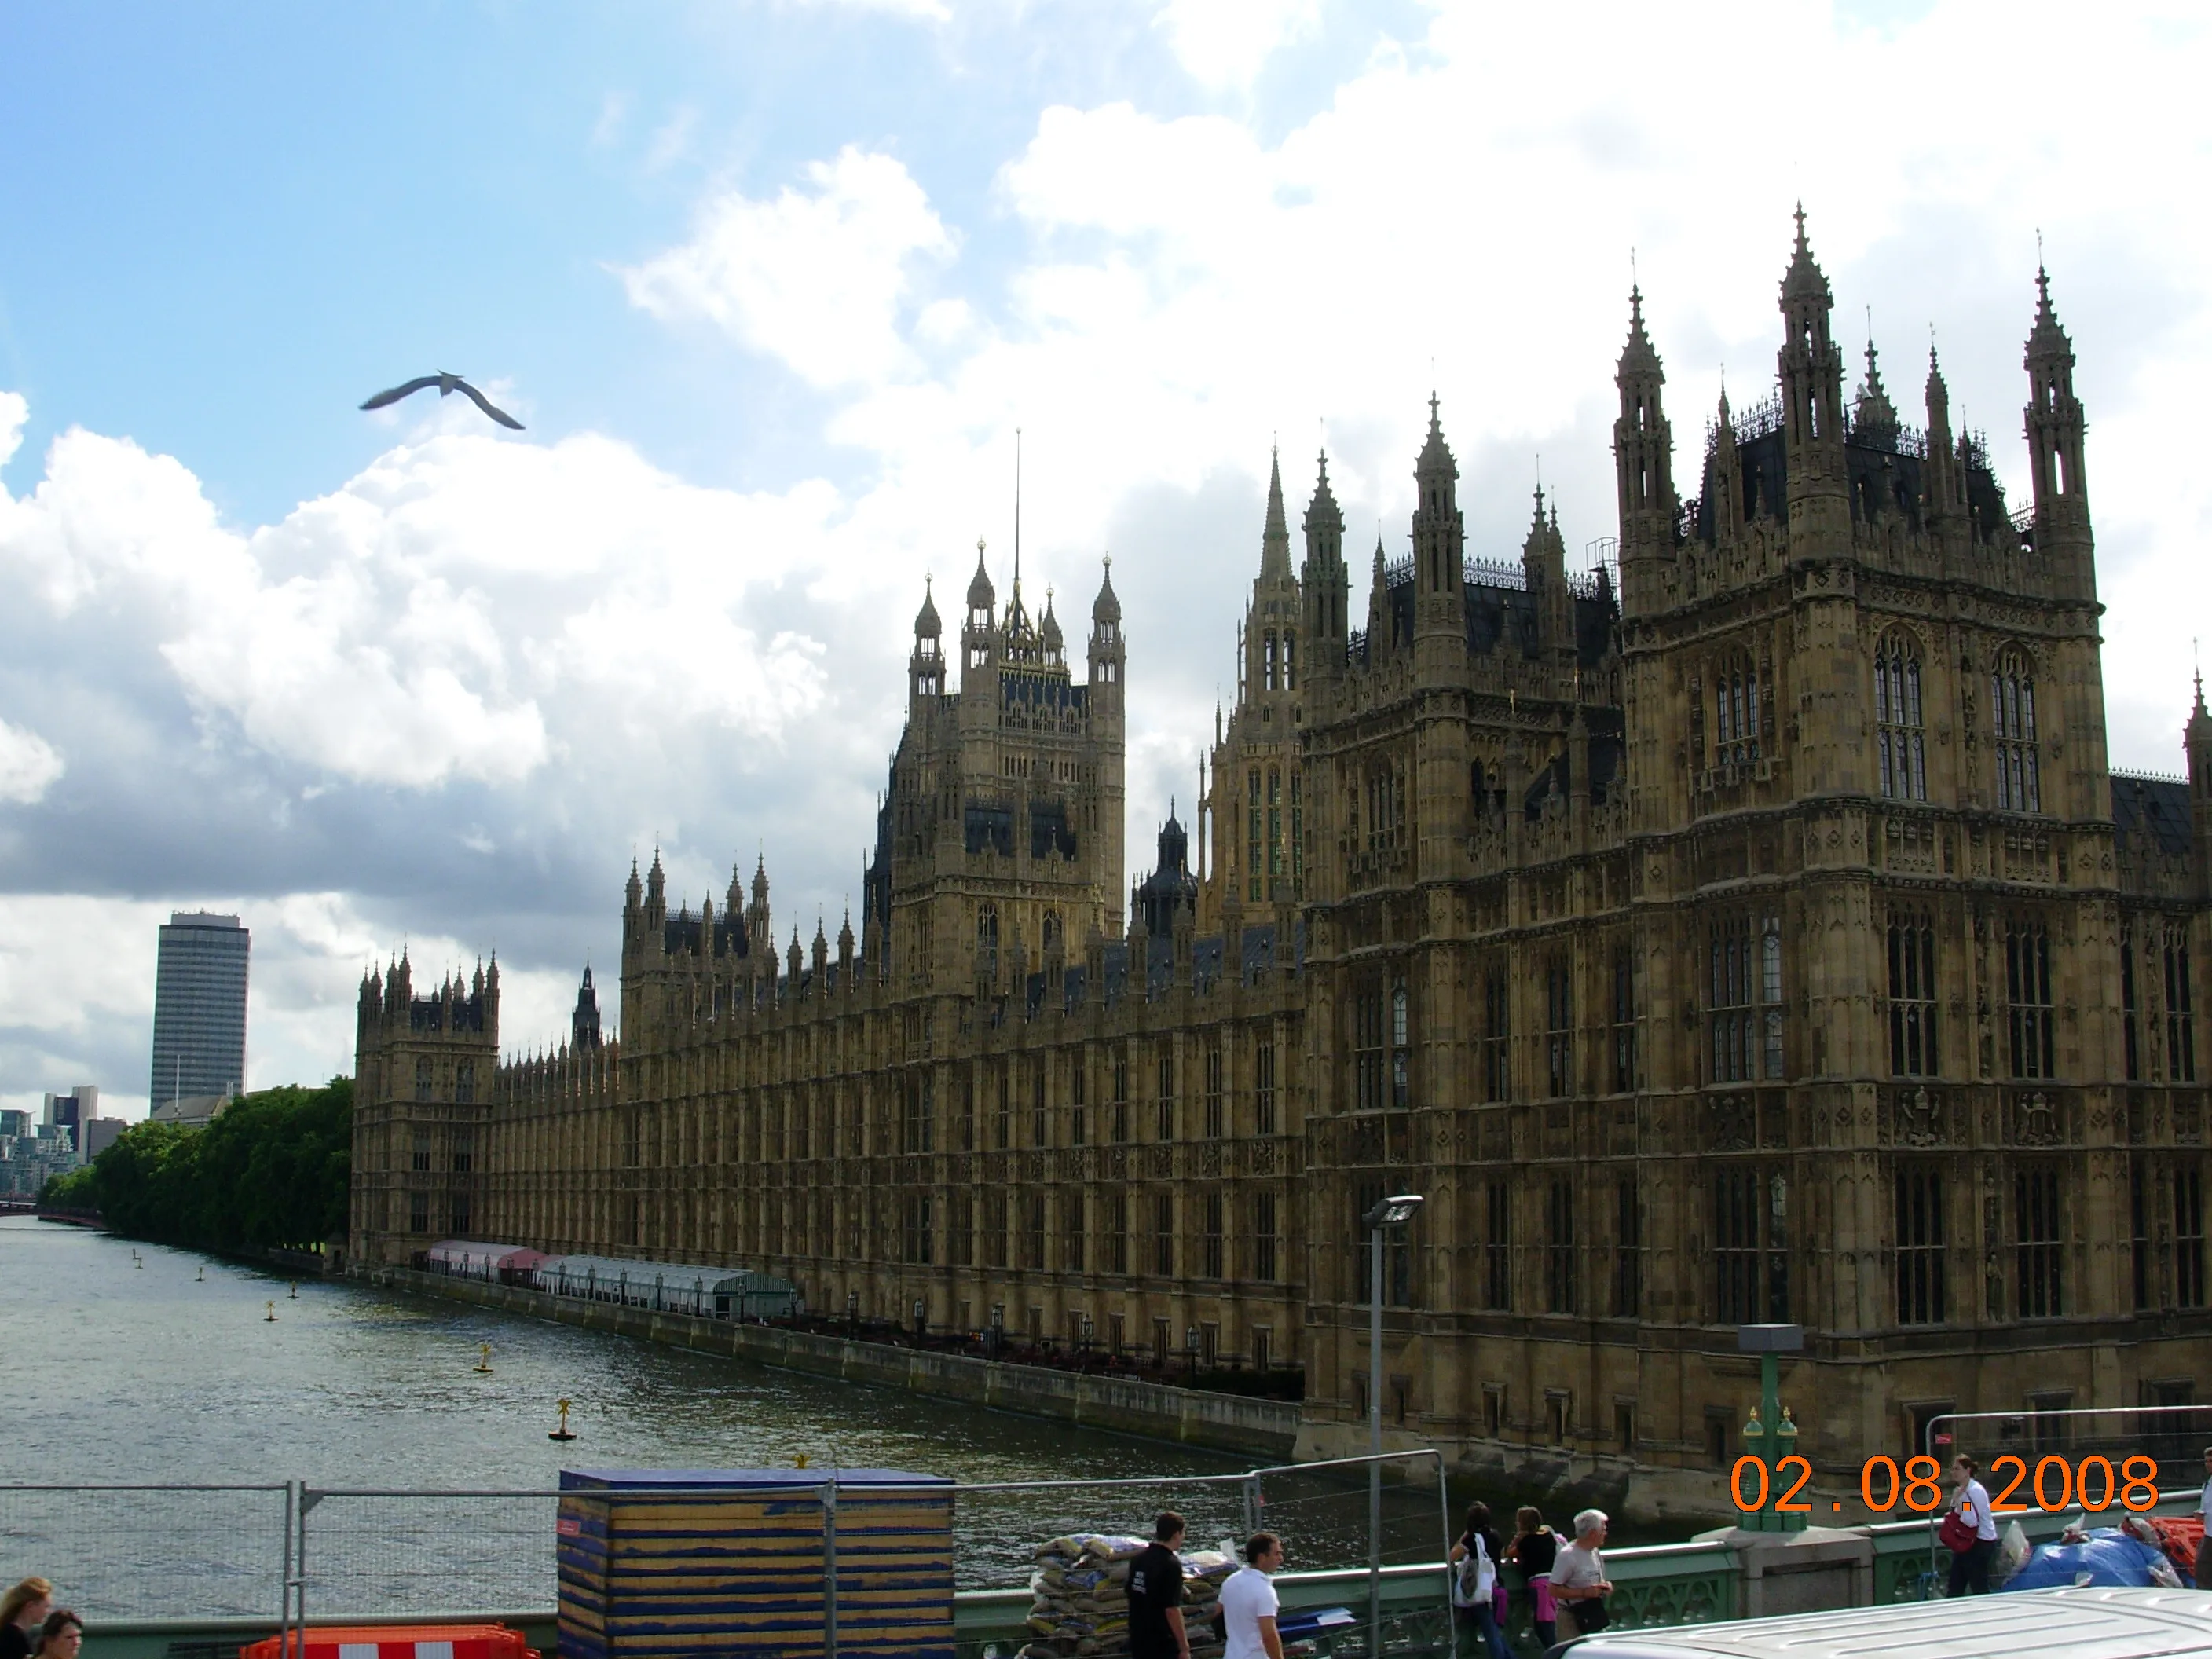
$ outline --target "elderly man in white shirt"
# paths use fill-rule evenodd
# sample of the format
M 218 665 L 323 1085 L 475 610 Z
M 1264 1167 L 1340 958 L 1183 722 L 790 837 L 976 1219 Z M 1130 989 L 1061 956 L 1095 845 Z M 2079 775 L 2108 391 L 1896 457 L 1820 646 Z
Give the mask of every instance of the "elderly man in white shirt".
M 1604 1628 L 1607 1620 L 1603 1601 L 1613 1588 L 1607 1577 L 1601 1549 L 1605 1540 L 1609 1517 L 1602 1511 L 1590 1508 L 1574 1516 L 1575 1541 L 1558 1550 L 1549 1577 L 1554 1599 L 1573 1622 L 1571 1632 L 1563 1630 L 1559 1633 L 1563 1639 L 1570 1634 L 1591 1634 Z

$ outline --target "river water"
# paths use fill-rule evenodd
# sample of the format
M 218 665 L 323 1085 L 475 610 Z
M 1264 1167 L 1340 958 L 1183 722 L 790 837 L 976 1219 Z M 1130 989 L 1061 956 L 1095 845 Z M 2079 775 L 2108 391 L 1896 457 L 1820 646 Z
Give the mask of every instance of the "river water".
M 1066 1530 L 1140 1531 L 1159 1507 L 1190 1515 L 1193 1539 L 1210 1543 L 1242 1528 L 1244 1500 L 1236 1486 L 1198 1486 L 1188 1477 L 1238 1471 L 1256 1463 L 765 1368 L 528 1317 L 317 1279 L 297 1283 L 231 1262 L 19 1217 L 0 1224 L 0 1580 L 42 1572 L 79 1611 L 111 1617 L 264 1613 L 278 1607 L 284 1534 L 283 1493 L 265 1492 L 35 1492 L 30 1486 L 276 1486 L 295 1479 L 322 1488 L 528 1490 L 554 1487 L 562 1469 L 708 1469 L 881 1467 L 974 1482 L 1158 1477 L 1158 1486 L 1119 1492 L 961 1495 L 955 1554 L 963 1588 L 1024 1583 L 1032 1545 Z M 372 1613 L 552 1606 L 552 1502 L 540 1497 L 325 1498 L 308 1516 L 310 1611 Z M 1272 1480 L 1263 1490 L 1265 1519 L 1291 1540 L 1294 1565 L 1351 1565 L 1365 1558 L 1364 1490 L 1303 1477 Z M 1434 1490 L 1392 1495 L 1389 1559 L 1436 1559 L 1438 1526 Z M 548 1440 L 561 1397 L 571 1400 L 571 1443 Z

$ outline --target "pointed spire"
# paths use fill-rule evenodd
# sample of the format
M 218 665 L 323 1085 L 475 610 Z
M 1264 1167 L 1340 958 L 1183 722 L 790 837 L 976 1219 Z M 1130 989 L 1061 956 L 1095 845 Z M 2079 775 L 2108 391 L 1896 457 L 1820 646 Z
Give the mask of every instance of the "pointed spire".
M 925 603 L 916 616 L 915 631 L 917 639 L 935 639 L 940 637 L 942 632 L 941 621 L 933 602 L 933 580 L 929 575 L 925 576 Z
M 1286 581 L 1291 577 L 1289 551 L 1289 535 L 1280 477 L 1279 452 L 1271 450 L 1271 467 L 1263 538 L 1261 580 Z
M 1631 295 L 1632 314 L 1628 337 L 1617 365 L 1617 377 L 1622 379 L 1659 370 L 1660 361 L 1647 333 L 1642 314 L 1640 286 L 1632 286 Z
M 979 538 L 976 545 L 978 559 L 975 573 L 967 593 L 968 606 L 972 612 L 989 613 L 995 605 L 995 592 L 988 574 L 985 561 L 986 542 Z
M 2051 299 L 2049 274 L 2039 258 L 2036 280 L 2039 297 L 2034 321 L 2027 343 L 2027 360 L 2030 366 L 2039 361 L 2064 359 L 2070 364 L 2072 358 L 2070 341 L 2057 319 Z
M 1117 624 L 1121 621 L 1121 605 L 1112 586 L 1110 577 L 1111 556 L 1109 553 L 1102 557 L 1103 575 L 1101 586 L 1093 607 L 1093 623 L 1103 624 L 1109 623 Z
M 1901 423 L 1881 380 L 1878 366 L 1878 352 L 1871 337 L 1869 309 L 1869 330 L 1865 352 L 1866 374 L 1856 400 L 1851 420 L 1852 436 L 1860 445 L 1893 450 Z
M 1795 210 L 1796 237 L 1792 259 L 1783 283 L 1784 301 L 1800 298 L 1817 301 L 1825 305 L 1832 302 L 1827 281 L 1812 252 L 1805 230 L 1806 215 L 1801 200 Z

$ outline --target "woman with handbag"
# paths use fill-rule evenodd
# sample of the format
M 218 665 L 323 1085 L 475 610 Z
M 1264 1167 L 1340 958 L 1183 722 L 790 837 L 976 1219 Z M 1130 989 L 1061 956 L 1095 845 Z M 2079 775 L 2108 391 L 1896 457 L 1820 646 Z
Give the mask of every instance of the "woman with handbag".
M 1939 1530 L 1939 1539 L 1954 1553 L 1948 1590 L 1948 1596 L 1990 1593 L 1989 1571 L 1997 1549 L 1998 1534 L 1987 1491 L 1976 1477 L 1978 1467 L 1972 1457 L 1960 1453 L 1951 1466 L 1957 1483 L 1953 1504 Z
M 1466 1530 L 1449 1552 L 1452 1574 L 1450 1586 L 1455 1621 L 1460 1632 L 1478 1637 L 1491 1659 L 1512 1659 L 1498 1620 L 1495 1609 L 1497 1546 L 1488 1505 L 1477 1502 L 1468 1511 Z

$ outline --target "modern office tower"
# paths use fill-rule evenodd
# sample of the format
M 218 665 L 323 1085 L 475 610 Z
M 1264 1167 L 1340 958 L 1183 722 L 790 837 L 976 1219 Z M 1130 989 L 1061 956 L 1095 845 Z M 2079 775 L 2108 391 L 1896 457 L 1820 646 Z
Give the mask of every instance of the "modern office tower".
M 230 1095 L 242 1086 L 245 1076 L 247 984 L 250 934 L 236 915 L 177 911 L 160 932 L 149 1101 L 155 1106 L 181 1097 Z
M 79 1085 L 68 1094 L 46 1093 L 44 1097 L 44 1123 L 66 1131 L 72 1149 L 82 1155 L 85 1126 L 98 1115 L 98 1088 L 90 1085 Z

